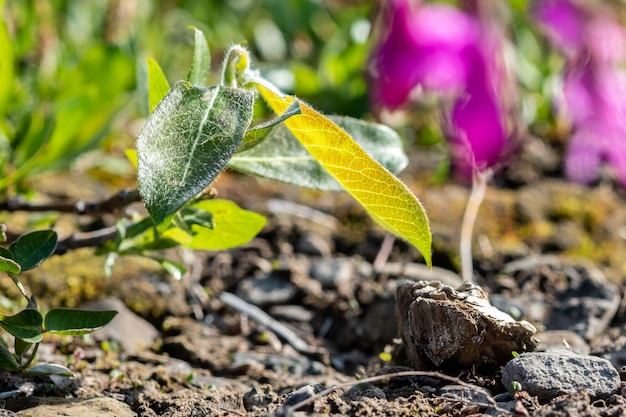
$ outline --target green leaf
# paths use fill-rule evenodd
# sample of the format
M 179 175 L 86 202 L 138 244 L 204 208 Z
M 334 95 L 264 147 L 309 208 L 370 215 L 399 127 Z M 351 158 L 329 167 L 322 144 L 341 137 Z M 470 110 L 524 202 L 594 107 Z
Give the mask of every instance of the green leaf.
M 55 231 L 51 230 L 41 230 L 22 235 L 8 247 L 12 255 L 12 259 L 20 265 L 22 271 L 26 271 L 34 268 L 41 264 L 46 259 L 53 254 L 57 244 L 57 235 Z
M 23 375 L 28 376 L 45 376 L 54 375 L 70 377 L 75 377 L 74 373 L 69 369 L 61 365 L 55 364 L 40 364 L 32 367 L 23 372 Z
M 21 269 L 19 264 L 11 259 L 9 259 L 3 256 L 0 256 L 0 270 L 1 272 L 5 272 L 16 275 L 20 273 Z
M 331 175 L 339 183 L 365 208 L 368 213 L 380 226 L 411 243 L 420 251 L 427 265 L 431 266 L 431 251 L 432 237 L 426 214 L 421 204 L 408 187 L 377 162 L 342 129 L 336 124 L 301 101 L 302 114 L 289 118 L 285 123 L 294 135 L 308 151 Z M 276 114 L 282 113 L 297 99 L 291 96 L 283 95 L 266 81 L 256 78 L 253 82 L 261 94 Z
M 37 310 L 31 309 L 25 309 L 13 316 L 4 316 L 0 321 L 0 325 L 9 333 L 15 337 L 22 339 L 27 342 L 32 343 L 39 343 L 42 339 L 42 324 L 43 320 L 41 315 Z
M 8 102 L 13 90 L 15 68 L 14 53 L 14 43 L 10 36 L 5 19 L 0 19 L 0 49 L 1 53 L 0 60 L 0 114 L 2 114 L 4 109 L 4 104 Z M 3 2 L 0 2 L 0 15 L 2 12 Z
M 212 229 L 196 224 L 191 225 L 191 235 L 179 228 L 170 228 L 162 235 L 178 242 L 183 245 L 194 249 L 207 250 L 223 250 L 239 246 L 248 242 L 257 235 L 266 223 L 266 219 L 261 215 L 241 208 L 232 201 L 217 199 L 196 202 L 192 207 L 211 213 L 216 226 Z
M 153 58 L 147 58 L 148 74 L 148 88 L 149 108 L 149 112 L 152 113 L 159 103 L 166 95 L 170 88 L 169 84 L 159 64 Z
M 160 234 L 166 230 L 174 214 L 186 203 L 210 184 L 223 169 L 240 143 L 251 121 L 253 113 L 254 93 L 248 90 L 223 86 L 215 86 L 207 89 L 195 87 L 187 82 L 179 81 L 170 91 L 157 107 L 147 121 L 139 135 L 137 142 L 138 160 L 138 180 L 140 192 L 148 211 Z
M 159 257 L 149 256 L 149 258 L 154 260 L 160 264 L 175 280 L 181 280 L 183 276 L 187 271 L 185 267 L 178 263 L 169 260 L 164 258 Z
M 56 308 L 49 311 L 46 315 L 44 321 L 44 327 L 51 333 L 65 335 L 78 336 L 92 332 L 109 323 L 116 315 L 117 311 L 97 311 L 63 308 Z
M 4 257 L 8 259 L 12 259 L 12 255 L 13 256 L 9 250 L 3 247 L 0 247 L 0 256 Z
M 211 58 L 208 44 L 202 32 L 193 26 L 189 26 L 189 29 L 194 30 L 195 40 L 195 45 L 192 63 L 188 76 L 188 80 L 191 84 L 199 86 L 205 85 L 207 76 L 210 71 L 211 62 Z
M 271 132 L 262 143 L 249 150 L 235 154 L 229 163 L 229 167 L 248 174 L 304 187 L 329 191 L 343 191 L 344 189 L 304 147 L 285 125 L 280 125 Z M 345 130 L 371 157 L 392 173 L 400 172 L 408 163 L 408 158 L 404 152 L 401 139 L 395 131 L 383 125 L 367 122 L 347 117 L 329 116 L 328 118 Z
M 14 371 L 19 369 L 19 364 L 16 359 L 14 355 L 10 352 L 4 344 L 0 343 L 0 368 L 9 371 Z
M 267 122 L 249 129 L 246 133 L 240 146 L 236 151 L 236 153 L 243 152 L 256 146 L 265 140 L 270 133 L 276 130 L 285 120 L 294 115 L 302 113 L 298 103 L 299 102 L 293 102 L 282 115 Z M 293 140 L 297 143 L 297 141 L 294 136 Z
M 16 356 L 20 357 L 26 353 L 33 345 L 33 343 L 25 341 L 25 340 L 19 338 L 15 338 L 14 348 Z

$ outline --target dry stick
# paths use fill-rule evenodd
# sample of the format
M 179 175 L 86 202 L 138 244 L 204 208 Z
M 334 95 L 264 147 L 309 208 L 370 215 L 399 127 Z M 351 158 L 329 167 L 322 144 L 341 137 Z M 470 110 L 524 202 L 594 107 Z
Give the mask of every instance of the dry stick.
M 302 339 L 294 332 L 291 329 L 277 321 L 259 308 L 253 305 L 248 303 L 235 295 L 224 291 L 220 296 L 220 300 L 230 307 L 239 312 L 246 315 L 267 328 L 289 343 L 294 348 L 301 353 L 317 357 L 324 357 L 326 354 L 326 350 L 312 346 Z
M 92 202 L 82 201 L 67 203 L 32 204 L 14 200 L 8 200 L 0 203 L 0 210 L 12 212 L 18 211 L 35 212 L 53 211 L 63 213 L 70 213 L 82 215 L 89 214 L 102 214 L 109 213 L 126 206 L 132 203 L 141 201 L 138 189 L 133 190 L 122 190 L 108 198 L 100 201 Z
M 58 242 L 54 252 L 57 255 L 61 255 L 73 249 L 91 247 L 100 247 L 107 242 L 116 238 L 119 232 L 117 226 L 111 226 L 91 232 L 75 233 Z
M 294 411 L 311 403 L 318 398 L 329 394 L 338 389 L 349 387 L 360 384 L 380 381 L 384 379 L 401 377 L 416 376 L 424 376 L 442 379 L 465 387 L 483 392 L 488 399 L 489 404 L 477 403 L 477 405 L 487 407 L 491 406 L 497 411 L 504 413 L 509 412 L 499 407 L 497 403 L 486 390 L 482 388 L 463 381 L 458 378 L 437 372 L 433 371 L 415 371 L 403 371 L 360 379 L 356 381 L 351 381 L 335 385 L 312 396 L 292 406 L 285 407 L 285 413 L 288 417 Z
M 487 184 L 492 175 L 492 171 L 489 169 L 483 172 L 476 172 L 473 177 L 472 188 L 466 208 L 461 229 L 460 244 L 460 252 L 462 272 L 462 277 L 464 281 L 473 282 L 472 245 L 472 237 L 475 221 L 486 190 Z

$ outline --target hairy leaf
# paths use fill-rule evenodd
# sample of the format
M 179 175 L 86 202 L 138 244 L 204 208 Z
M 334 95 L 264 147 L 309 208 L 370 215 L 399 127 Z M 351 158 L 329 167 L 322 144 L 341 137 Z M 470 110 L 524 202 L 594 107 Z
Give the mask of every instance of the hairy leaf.
M 195 87 L 187 82 L 182 81 L 177 83 L 160 103 L 147 121 L 139 135 L 137 143 L 138 161 L 138 179 L 140 191 L 148 211 L 160 233 L 166 230 L 173 216 L 183 205 L 209 185 L 222 170 L 240 143 L 251 121 L 253 113 L 254 93 L 248 90 L 223 86 L 215 86 L 207 89 Z
M 188 80 L 191 84 L 199 86 L 204 86 L 209 72 L 211 64 L 211 59 L 209 47 L 202 31 L 192 26 L 188 28 L 194 30 L 195 41 L 195 45 L 192 63 L 188 76 Z
M 116 315 L 117 311 L 96 311 L 75 309 L 63 308 L 56 308 L 49 311 L 46 315 L 44 321 L 44 327 L 51 333 L 66 335 L 79 336 L 93 331 L 109 323 Z
M 191 224 L 191 234 L 179 228 L 172 228 L 166 231 L 163 236 L 168 237 L 187 247 L 204 250 L 223 250 L 239 246 L 248 242 L 257 235 L 266 223 L 266 219 L 261 215 L 241 208 L 232 201 L 217 199 L 199 201 L 193 205 L 194 208 L 210 213 L 214 221 L 213 229 L 197 224 Z
M 13 336 L 22 339 L 27 342 L 34 343 L 39 343 L 42 339 L 42 316 L 37 310 L 31 309 L 25 309 L 12 316 L 5 316 L 0 319 L 0 325 L 9 333 Z
M 432 238 L 427 218 L 421 203 L 404 184 L 377 162 L 342 129 L 336 124 L 305 104 L 301 102 L 302 114 L 291 117 L 285 123 L 294 135 L 314 158 L 360 203 L 380 226 L 413 244 L 420 251 L 429 267 L 431 263 L 431 246 Z M 289 96 L 284 96 L 270 87 L 256 82 L 258 90 L 276 114 L 281 114 L 296 98 Z
M 34 268 L 41 264 L 46 259 L 53 254 L 56 247 L 58 238 L 56 232 L 52 230 L 42 230 L 28 233 L 21 236 L 8 247 L 12 255 L 12 259 L 20 265 L 22 271 L 26 271 Z
M 343 191 L 342 187 L 305 148 L 284 124 L 277 127 L 269 133 L 263 142 L 248 150 L 234 155 L 229 163 L 229 167 L 248 174 L 304 187 L 329 191 Z M 386 126 L 367 122 L 347 117 L 335 116 L 327 117 L 345 130 L 370 156 L 381 164 L 388 170 L 394 173 L 400 172 L 408 163 L 408 159 L 403 150 L 402 141 L 395 131 Z
M 151 114 L 159 103 L 166 95 L 170 87 L 166 77 L 158 63 L 153 58 L 147 58 L 148 74 L 148 89 L 149 111 Z

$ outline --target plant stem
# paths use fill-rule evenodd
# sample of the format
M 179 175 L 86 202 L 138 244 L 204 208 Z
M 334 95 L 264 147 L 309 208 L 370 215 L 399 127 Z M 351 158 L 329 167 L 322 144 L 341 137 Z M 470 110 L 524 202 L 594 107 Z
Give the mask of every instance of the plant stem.
M 472 189 L 469 197 L 464 216 L 461 230 L 460 243 L 460 253 L 461 259 L 462 277 L 464 281 L 473 282 L 472 236 L 475 221 L 486 190 L 487 184 L 492 175 L 492 171 L 489 169 L 483 172 L 478 171 L 473 175 Z
M 23 366 L 23 369 L 27 369 L 35 358 L 36 355 L 39 347 L 40 343 L 35 343 L 35 345 L 27 361 Z
M 16 275 L 10 273 L 8 274 L 23 296 L 24 296 L 27 301 L 27 303 L 30 299 L 28 296 L 24 287 L 21 283 L 17 278 Z

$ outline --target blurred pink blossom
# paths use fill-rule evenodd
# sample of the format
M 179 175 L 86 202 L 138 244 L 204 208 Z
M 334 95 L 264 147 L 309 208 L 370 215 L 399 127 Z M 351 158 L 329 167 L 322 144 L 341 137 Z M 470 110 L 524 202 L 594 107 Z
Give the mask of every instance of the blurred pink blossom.
M 535 2 L 534 13 L 543 25 L 548 38 L 565 53 L 567 60 L 563 86 L 564 106 L 573 126 L 573 134 L 568 146 L 565 159 L 565 174 L 572 181 L 588 184 L 598 179 L 600 168 L 604 163 L 611 168 L 613 174 L 622 185 L 626 187 L 626 73 L 619 67 L 626 56 L 626 32 L 603 8 L 587 9 L 583 3 L 572 0 L 543 0 Z
M 447 122 L 444 131 L 452 147 L 453 161 L 456 171 L 467 178 L 471 178 L 475 171 L 482 171 L 497 166 L 504 158 L 511 137 L 506 125 L 507 115 L 507 105 L 502 97 L 512 90 L 502 62 L 502 35 L 495 25 L 480 18 L 477 11 L 468 12 L 443 4 L 423 4 L 406 0 L 390 0 L 383 4 L 381 26 L 388 29 L 382 33 L 378 44 L 373 50 L 369 64 L 370 94 L 375 111 L 384 108 L 394 110 L 410 102 L 414 90 L 419 89 L 436 92 L 453 99 L 453 104 L 445 116 Z

